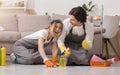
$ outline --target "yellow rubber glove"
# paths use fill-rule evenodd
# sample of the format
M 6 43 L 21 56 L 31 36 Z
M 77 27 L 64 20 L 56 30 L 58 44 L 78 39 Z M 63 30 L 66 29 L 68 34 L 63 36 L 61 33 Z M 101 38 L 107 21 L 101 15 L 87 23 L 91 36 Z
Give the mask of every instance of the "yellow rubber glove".
M 88 50 L 89 48 L 90 50 L 91 45 L 90 47 L 91 43 L 92 42 L 85 40 L 83 40 L 82 45 L 83 48 Z
M 71 52 L 70 48 L 67 48 L 65 52 L 65 56 L 69 56 L 71 53 Z
M 55 65 L 49 60 L 47 60 L 43 63 L 45 63 L 46 67 L 53 67 Z
M 57 57 L 52 57 L 52 62 L 55 66 L 59 66 L 58 60 Z
M 66 50 L 66 46 L 64 45 L 60 45 L 60 50 L 63 51 L 61 50 Z
M 61 56 L 62 55 L 65 53 L 66 49 L 65 45 L 60 45 Z
M 61 45 L 60 47 L 61 53 L 61 55 L 69 56 L 71 54 L 71 50 L 70 49 L 65 47 L 65 45 Z

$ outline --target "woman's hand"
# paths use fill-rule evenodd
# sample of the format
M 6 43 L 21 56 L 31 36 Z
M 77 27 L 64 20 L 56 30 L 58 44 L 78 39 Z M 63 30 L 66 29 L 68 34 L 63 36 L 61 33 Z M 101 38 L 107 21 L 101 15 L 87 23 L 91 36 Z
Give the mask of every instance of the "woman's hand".
M 54 65 L 50 60 L 47 60 L 43 63 L 47 66 L 45 67 L 53 67 Z
M 91 41 L 83 40 L 82 45 L 83 48 L 87 50 L 91 48 Z
M 65 52 L 65 56 L 69 56 L 71 53 L 71 52 L 70 48 L 67 48 Z
M 61 55 L 68 56 L 72 53 L 71 52 L 70 48 L 66 48 L 68 49 L 61 51 Z

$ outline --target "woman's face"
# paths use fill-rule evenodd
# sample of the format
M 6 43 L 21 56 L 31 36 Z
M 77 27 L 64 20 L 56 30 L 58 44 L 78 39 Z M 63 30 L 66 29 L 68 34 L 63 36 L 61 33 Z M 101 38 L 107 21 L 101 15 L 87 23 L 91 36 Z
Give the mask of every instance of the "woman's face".
M 64 26 L 60 24 L 62 23 L 56 23 L 54 27 L 54 33 L 57 34 L 61 33 L 63 27 Z
M 81 24 L 81 22 L 76 19 L 73 15 L 68 16 L 70 17 L 70 22 L 73 26 L 77 26 Z
M 61 23 L 53 23 L 53 25 L 51 25 L 52 29 L 51 29 L 54 35 L 58 35 L 62 32 L 63 26 Z

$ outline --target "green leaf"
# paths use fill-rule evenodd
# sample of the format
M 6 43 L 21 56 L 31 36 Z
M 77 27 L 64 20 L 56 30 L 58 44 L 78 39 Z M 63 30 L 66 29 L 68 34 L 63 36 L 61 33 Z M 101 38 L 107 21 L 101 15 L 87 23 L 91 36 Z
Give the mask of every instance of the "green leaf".
M 92 11 L 92 10 L 95 5 L 92 4 L 92 1 L 91 1 L 87 4 L 83 4 L 82 7 L 85 11 L 89 12 Z
M 91 0 L 88 4 L 90 7 L 92 3 L 92 2 Z
M 88 11 L 88 9 L 85 3 L 84 5 L 83 3 L 82 8 L 86 11 Z
M 89 10 L 90 12 L 92 10 L 95 5 L 92 5 Z

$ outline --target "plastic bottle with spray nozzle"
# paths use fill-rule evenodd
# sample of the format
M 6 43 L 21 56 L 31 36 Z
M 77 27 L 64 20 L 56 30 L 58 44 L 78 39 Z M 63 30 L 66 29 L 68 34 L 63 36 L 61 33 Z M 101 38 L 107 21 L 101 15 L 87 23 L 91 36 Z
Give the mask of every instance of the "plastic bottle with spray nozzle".
M 6 64 L 6 49 L 5 45 L 2 45 L 1 50 L 1 66 L 5 66 Z

